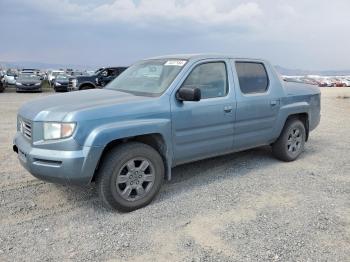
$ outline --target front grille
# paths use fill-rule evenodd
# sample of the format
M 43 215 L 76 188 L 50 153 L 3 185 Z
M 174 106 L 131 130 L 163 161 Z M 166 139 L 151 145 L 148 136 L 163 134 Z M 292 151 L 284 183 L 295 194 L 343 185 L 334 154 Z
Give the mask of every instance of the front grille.
M 76 79 L 72 78 L 73 79 L 69 79 L 68 86 L 68 91 L 72 91 L 76 89 L 76 87 L 77 83 L 75 83 L 77 82 L 73 83 L 73 80 L 76 81 Z
M 21 132 L 26 138 L 31 139 L 32 137 L 32 126 L 31 122 L 27 120 L 21 119 L 20 123 L 21 125 L 20 130 Z

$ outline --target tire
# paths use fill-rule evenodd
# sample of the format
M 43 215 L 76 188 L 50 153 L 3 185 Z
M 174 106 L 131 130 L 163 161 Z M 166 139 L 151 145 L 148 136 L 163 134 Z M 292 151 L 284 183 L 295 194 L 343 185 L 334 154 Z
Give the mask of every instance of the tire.
M 83 85 L 82 88 L 81 86 L 79 90 L 86 90 L 92 89 L 96 88 L 90 85 Z
M 306 135 L 306 131 L 303 122 L 298 119 L 294 118 L 293 119 L 289 119 L 286 123 L 280 136 L 277 140 L 272 146 L 272 151 L 274 156 L 278 159 L 283 161 L 288 162 L 296 160 L 303 151 L 305 143 Z
M 149 204 L 158 193 L 164 178 L 164 164 L 161 156 L 155 149 L 145 144 L 137 142 L 130 142 L 116 147 L 109 151 L 102 161 L 97 174 L 97 191 L 105 207 L 118 210 L 124 212 L 129 212 L 143 207 Z

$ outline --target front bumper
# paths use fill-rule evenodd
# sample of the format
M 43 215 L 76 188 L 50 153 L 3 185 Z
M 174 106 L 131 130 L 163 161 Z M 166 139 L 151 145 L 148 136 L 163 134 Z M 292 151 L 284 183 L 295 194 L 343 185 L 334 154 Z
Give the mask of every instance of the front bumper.
M 74 151 L 50 150 L 33 147 L 30 141 L 24 137 L 21 133 L 17 132 L 14 141 L 13 150 L 18 154 L 18 158 L 22 166 L 34 176 L 40 179 L 54 183 L 67 184 L 85 185 L 90 183 L 93 177 L 99 159 L 104 148 L 98 147 L 82 147 L 82 150 Z
M 40 86 L 22 86 L 16 85 L 16 91 L 28 92 L 35 91 L 42 91 L 42 87 Z
M 74 91 L 78 91 L 79 89 L 79 87 L 75 86 L 76 87 L 71 86 L 68 86 L 68 91 L 70 92 Z
M 58 91 L 66 91 L 64 92 L 70 91 L 68 89 L 68 85 L 62 85 L 58 86 L 54 86 L 54 90 L 57 92 Z

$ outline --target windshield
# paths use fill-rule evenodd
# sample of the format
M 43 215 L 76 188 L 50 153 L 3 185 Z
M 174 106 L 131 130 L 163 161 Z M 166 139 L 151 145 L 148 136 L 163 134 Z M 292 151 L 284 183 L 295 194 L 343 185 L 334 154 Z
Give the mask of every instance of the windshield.
M 98 69 L 92 74 L 96 75 L 100 73 L 100 72 L 104 70 L 104 68 L 100 68 Z
M 59 72 L 61 71 L 57 72 L 52 72 L 52 75 L 55 76 L 56 76 L 63 73 L 64 72 Z
M 140 62 L 130 67 L 126 70 L 118 77 L 105 87 L 109 89 L 143 95 L 157 96 L 162 94 L 169 86 L 184 66 L 186 62 L 185 60 L 176 60 L 161 59 L 157 60 L 149 60 Z
M 22 74 L 20 75 L 19 75 L 17 80 L 40 80 L 40 77 L 36 76 L 37 75 Z
M 64 75 L 60 74 L 61 75 L 57 75 L 56 79 L 59 80 L 68 80 L 69 76 L 68 75 Z

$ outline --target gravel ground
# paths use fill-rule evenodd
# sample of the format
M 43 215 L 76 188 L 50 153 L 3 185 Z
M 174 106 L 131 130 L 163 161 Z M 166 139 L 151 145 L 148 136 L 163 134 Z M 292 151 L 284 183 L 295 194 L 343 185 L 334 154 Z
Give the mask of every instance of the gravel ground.
M 304 153 L 298 161 L 286 163 L 274 160 L 268 147 L 260 148 L 181 166 L 174 170 L 173 180 L 165 183 L 159 195 L 151 205 L 131 213 L 112 212 L 102 207 L 93 186 L 86 188 L 74 188 L 51 184 L 37 180 L 21 167 L 12 148 L 12 138 L 15 132 L 16 112 L 20 105 L 33 98 L 53 94 L 48 92 L 40 94 L 17 94 L 10 91 L 0 94 L 0 176 L 0 261 L 92 260 L 125 261 L 350 261 L 350 99 L 337 98 L 338 95 L 350 95 L 350 89 L 322 89 L 322 118 L 320 126 L 312 133 Z

